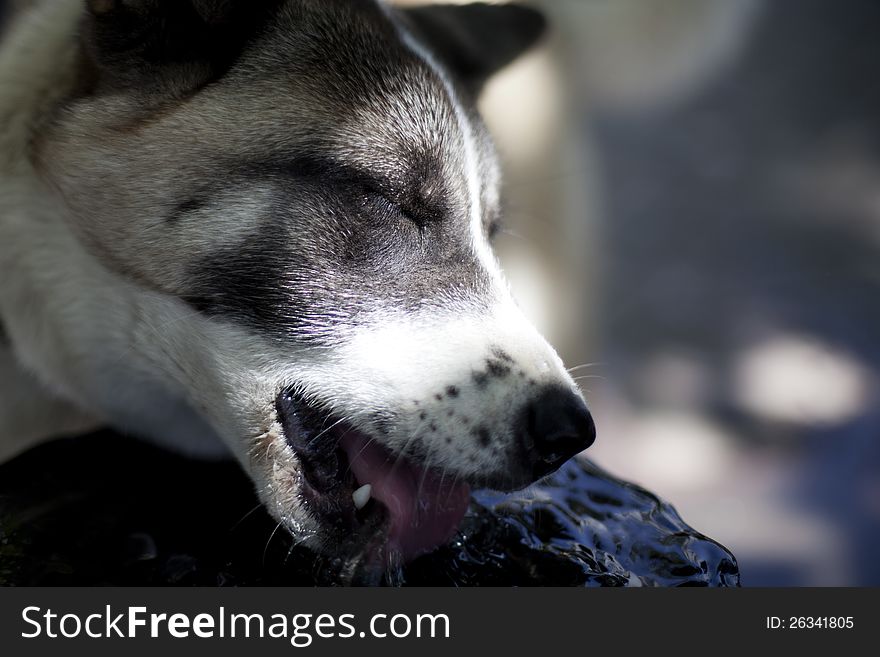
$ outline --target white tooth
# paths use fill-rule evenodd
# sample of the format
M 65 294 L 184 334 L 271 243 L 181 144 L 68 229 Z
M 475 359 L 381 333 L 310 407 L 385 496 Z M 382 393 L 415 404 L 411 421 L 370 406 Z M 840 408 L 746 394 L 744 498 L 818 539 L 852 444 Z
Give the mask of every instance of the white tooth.
M 352 496 L 355 507 L 359 510 L 366 506 L 371 496 L 372 486 L 369 484 L 365 484 L 353 492 Z

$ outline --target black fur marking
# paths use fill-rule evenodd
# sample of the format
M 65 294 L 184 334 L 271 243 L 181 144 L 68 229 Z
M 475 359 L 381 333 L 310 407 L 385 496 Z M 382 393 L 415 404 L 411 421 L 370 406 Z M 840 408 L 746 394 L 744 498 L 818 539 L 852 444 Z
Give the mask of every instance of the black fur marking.
M 493 346 L 491 349 L 492 356 L 496 359 L 505 363 L 510 364 L 515 362 L 513 358 L 505 351 L 501 348 L 497 346 Z
M 511 371 L 510 366 L 499 360 L 495 359 L 487 359 L 486 364 L 488 374 L 495 378 L 503 378 L 509 375 Z
M 484 388 L 488 383 L 489 377 L 488 373 L 484 372 L 474 372 L 472 375 L 472 381 L 476 384 L 478 388 Z
M 486 427 L 480 427 L 472 432 L 474 436 L 478 438 L 480 445 L 484 447 L 488 447 L 491 443 L 491 435 L 489 431 Z
M 0 346 L 6 347 L 11 344 L 5 329 L 2 323 L 0 323 Z
M 427 419 L 427 414 L 425 411 L 421 411 L 419 414 L 419 419 L 424 421 L 425 420 Z
M 437 431 L 437 427 L 435 423 L 431 422 L 433 423 L 430 423 L 429 428 L 431 432 L 435 432 Z
M 459 396 L 460 393 L 458 388 L 455 386 L 450 386 L 446 388 L 446 395 L 451 398 L 455 398 Z

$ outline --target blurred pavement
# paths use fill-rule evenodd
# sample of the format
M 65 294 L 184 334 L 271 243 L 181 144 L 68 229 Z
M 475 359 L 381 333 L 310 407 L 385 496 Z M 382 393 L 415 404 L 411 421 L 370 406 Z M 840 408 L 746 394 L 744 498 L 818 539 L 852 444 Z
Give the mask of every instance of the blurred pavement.
M 599 327 L 598 365 L 575 372 L 588 392 L 601 435 L 590 455 L 614 473 L 635 480 L 674 503 L 688 522 L 729 547 L 739 557 L 744 585 L 880 585 L 880 337 L 880 4 L 871 0 L 766 2 L 735 64 L 683 103 L 590 116 L 584 127 L 602 162 L 601 301 L 591 312 Z

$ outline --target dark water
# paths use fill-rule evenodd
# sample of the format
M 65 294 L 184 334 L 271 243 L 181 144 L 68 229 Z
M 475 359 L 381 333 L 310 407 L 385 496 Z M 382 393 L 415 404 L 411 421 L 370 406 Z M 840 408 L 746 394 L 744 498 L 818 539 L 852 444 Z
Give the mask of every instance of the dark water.
M 334 584 L 338 566 L 296 547 L 257 504 L 250 483 L 234 464 L 192 462 L 109 433 L 44 445 L 0 467 L 0 585 L 299 585 Z M 609 476 L 589 462 L 572 463 L 527 494 L 508 496 L 478 493 L 456 542 L 387 575 L 384 583 L 402 585 L 544 585 L 587 586 L 657 585 L 738 586 L 738 567 L 731 552 L 686 525 L 671 507 L 642 489 Z

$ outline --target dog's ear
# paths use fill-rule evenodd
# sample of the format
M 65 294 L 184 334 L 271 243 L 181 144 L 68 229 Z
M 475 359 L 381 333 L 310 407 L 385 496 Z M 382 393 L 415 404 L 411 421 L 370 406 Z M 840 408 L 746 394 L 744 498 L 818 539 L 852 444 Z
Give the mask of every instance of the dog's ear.
M 462 5 L 432 5 L 407 9 L 403 11 L 416 32 L 446 65 L 472 92 L 477 93 L 491 76 L 534 45 L 545 31 L 546 21 L 543 15 L 536 10 L 522 5 L 473 3 Z
M 85 51 L 94 69 L 94 85 L 100 88 L 138 88 L 153 92 L 184 93 L 218 76 L 233 63 L 246 42 L 253 37 L 279 0 L 87 0 L 87 13 L 83 30 Z

